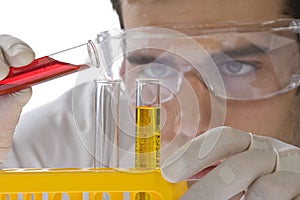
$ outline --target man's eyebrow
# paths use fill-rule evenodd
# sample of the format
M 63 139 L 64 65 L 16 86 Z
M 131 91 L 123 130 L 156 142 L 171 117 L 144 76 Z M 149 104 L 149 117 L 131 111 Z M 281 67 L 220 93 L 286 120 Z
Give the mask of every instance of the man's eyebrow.
M 137 54 L 132 54 L 126 55 L 126 59 L 130 62 L 142 62 L 140 61 L 147 62 L 151 62 L 155 60 L 156 58 L 155 56 L 151 55 L 136 53 Z
M 261 55 L 266 54 L 266 53 L 268 50 L 268 48 L 263 46 L 256 45 L 251 43 L 244 46 L 242 46 L 232 49 L 228 49 L 221 51 L 223 52 L 214 53 L 210 56 L 213 58 L 219 58 L 225 55 L 231 57 L 231 58 L 242 57 L 257 55 Z

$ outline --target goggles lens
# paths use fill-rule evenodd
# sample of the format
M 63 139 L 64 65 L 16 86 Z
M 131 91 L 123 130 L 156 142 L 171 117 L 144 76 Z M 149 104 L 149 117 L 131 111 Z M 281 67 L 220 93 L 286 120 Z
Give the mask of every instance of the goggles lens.
M 120 76 L 129 87 L 133 86 L 137 78 L 155 78 L 162 80 L 162 101 L 168 100 L 179 92 L 182 84 L 188 80 L 187 75 L 193 73 L 201 80 L 214 95 L 222 98 L 238 100 L 250 100 L 267 98 L 290 90 L 300 85 L 299 36 L 300 25 L 297 20 L 279 20 L 265 23 L 228 24 L 220 26 L 201 27 L 190 24 L 167 27 L 150 27 L 126 30 L 118 30 L 101 33 L 98 37 L 99 49 L 102 59 L 102 66 L 106 66 L 106 76 L 113 78 Z

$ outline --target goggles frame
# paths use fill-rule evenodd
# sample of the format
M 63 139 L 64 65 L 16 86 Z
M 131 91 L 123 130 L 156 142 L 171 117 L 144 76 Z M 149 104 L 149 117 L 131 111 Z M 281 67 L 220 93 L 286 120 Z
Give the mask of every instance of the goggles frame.
M 199 36 L 208 34 L 236 32 L 240 33 L 257 32 L 261 32 L 268 31 L 272 32 L 289 31 L 298 35 L 298 40 L 299 48 L 300 50 L 300 19 L 283 18 L 270 21 L 248 22 L 232 22 L 212 24 L 185 23 L 179 24 L 172 24 L 156 26 L 154 27 L 164 28 L 174 30 L 184 34 L 192 38 Z M 230 100 L 257 100 L 269 98 L 280 94 L 285 93 L 295 88 L 300 86 L 300 73 L 290 75 L 290 83 L 286 86 L 277 91 L 271 93 L 263 96 L 254 97 L 248 98 L 249 97 L 244 98 L 238 97 L 236 98 L 232 96 L 226 96 L 226 93 L 220 95 L 214 88 L 214 87 L 205 81 L 208 88 L 215 96 Z M 97 41 L 99 44 L 110 37 L 122 37 L 118 35 L 127 29 L 123 30 L 116 30 L 108 31 L 98 34 Z M 161 37 L 162 40 L 165 36 L 164 34 L 157 36 L 152 37 Z M 108 58 L 112 60 L 114 58 Z

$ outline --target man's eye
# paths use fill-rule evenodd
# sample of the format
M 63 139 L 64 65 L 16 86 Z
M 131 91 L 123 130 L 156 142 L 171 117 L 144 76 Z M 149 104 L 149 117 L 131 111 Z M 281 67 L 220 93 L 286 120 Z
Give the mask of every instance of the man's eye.
M 239 76 L 246 75 L 250 73 L 254 73 L 257 67 L 254 63 L 250 63 L 242 61 L 229 61 L 219 64 L 218 65 L 219 70 L 221 74 L 223 74 L 231 76 Z
M 174 75 L 176 75 L 175 71 L 170 67 L 160 64 L 147 64 L 150 66 L 145 66 L 145 68 L 143 70 L 143 75 L 144 77 L 153 78 L 157 78 L 162 79 L 170 77 Z
M 132 56 L 127 56 L 127 61 L 128 61 L 131 68 L 133 70 L 132 73 L 135 72 L 139 77 L 152 78 L 162 79 L 169 78 L 173 76 L 176 76 L 176 72 L 173 68 L 174 63 L 173 63 L 172 59 L 171 59 L 167 57 L 161 57 L 134 55 L 130 55 Z

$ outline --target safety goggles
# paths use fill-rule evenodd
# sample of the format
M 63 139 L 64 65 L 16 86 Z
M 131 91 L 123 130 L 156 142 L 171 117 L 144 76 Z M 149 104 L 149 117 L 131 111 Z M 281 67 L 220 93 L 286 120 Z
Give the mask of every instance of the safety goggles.
M 98 35 L 97 41 L 102 64 L 105 68 L 105 75 L 110 79 L 123 78 L 126 87 L 133 88 L 136 79 L 143 78 L 160 79 L 162 84 L 161 95 L 162 101 L 166 101 L 174 97 L 181 89 L 183 84 L 190 84 L 189 74 L 195 74 L 214 96 L 234 100 L 252 100 L 268 98 L 292 90 L 300 85 L 300 21 L 291 19 L 277 19 L 279 20 L 250 23 L 230 23 L 213 25 L 185 24 L 168 25 L 157 27 L 147 27 L 125 30 L 116 30 L 104 32 Z

